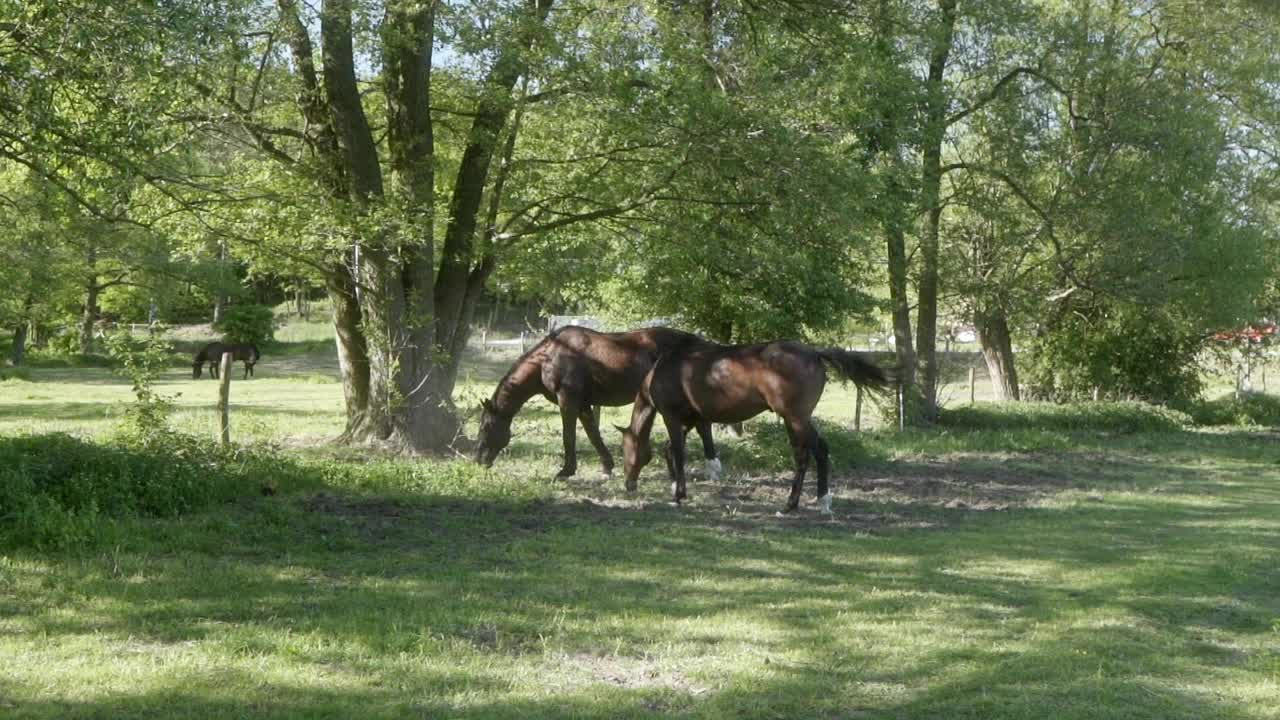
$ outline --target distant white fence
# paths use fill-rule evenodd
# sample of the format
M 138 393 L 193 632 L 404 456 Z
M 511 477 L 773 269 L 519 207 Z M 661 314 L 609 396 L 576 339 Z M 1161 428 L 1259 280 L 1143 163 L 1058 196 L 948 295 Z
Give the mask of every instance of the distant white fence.
M 480 349 L 484 352 L 492 351 L 509 348 L 518 348 L 521 353 L 525 352 L 530 346 L 538 341 L 538 337 L 531 337 L 529 333 L 522 331 L 517 338 L 500 339 L 488 337 L 488 332 L 485 328 L 480 330 Z

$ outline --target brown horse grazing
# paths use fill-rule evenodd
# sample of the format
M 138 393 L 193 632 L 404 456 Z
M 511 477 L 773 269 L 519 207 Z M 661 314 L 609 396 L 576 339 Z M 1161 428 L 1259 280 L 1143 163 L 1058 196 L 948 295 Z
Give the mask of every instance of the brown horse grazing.
M 246 343 L 242 344 L 235 344 L 215 342 L 205 346 L 198 351 L 193 358 L 193 379 L 199 379 L 202 374 L 202 367 L 207 361 L 211 378 L 219 379 L 219 364 L 224 353 L 233 353 L 233 360 L 240 360 L 244 362 L 244 379 L 252 377 L 254 365 L 260 358 L 260 353 L 256 345 Z
M 678 503 L 687 497 L 685 482 L 685 428 L 691 424 L 741 422 L 769 409 L 784 421 L 794 454 L 795 472 L 786 511 L 797 508 L 810 455 L 817 459 L 818 495 L 823 512 L 830 512 L 828 447 L 812 423 L 812 413 L 822 394 L 826 379 L 826 365 L 830 365 L 844 378 L 863 386 L 885 386 L 894 382 L 893 374 L 857 354 L 836 348 L 820 349 L 796 342 L 784 341 L 762 344 L 726 346 L 710 343 L 687 346 L 660 358 L 646 378 L 634 404 L 630 427 L 623 430 L 624 474 L 628 487 L 633 487 L 642 468 L 652 458 L 650 435 L 656 413 L 661 415 L 671 439 L 667 455 L 668 470 L 672 480 L 673 500 Z
M 621 333 L 602 333 L 578 326 L 565 326 L 554 331 L 517 361 L 499 383 L 490 400 L 483 401 L 475 459 L 487 467 L 509 443 L 512 418 L 530 397 L 541 395 L 560 407 L 565 461 L 556 477 L 565 479 L 577 473 L 575 424 L 580 420 L 592 444 L 600 456 L 605 474 L 612 474 L 613 459 L 599 433 L 599 419 L 591 406 L 621 406 L 634 400 L 642 382 L 658 356 L 683 346 L 703 342 L 698 336 L 668 328 L 656 327 Z M 699 424 L 698 428 L 710 474 L 720 470 L 709 424 Z

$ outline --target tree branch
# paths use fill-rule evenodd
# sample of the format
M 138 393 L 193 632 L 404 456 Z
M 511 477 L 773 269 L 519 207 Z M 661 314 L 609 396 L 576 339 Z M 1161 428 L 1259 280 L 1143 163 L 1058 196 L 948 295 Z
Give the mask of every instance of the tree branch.
M 1068 113 L 1072 120 L 1073 126 L 1077 121 L 1089 119 L 1077 114 L 1075 110 L 1073 97 L 1059 82 L 1036 68 L 1028 67 L 1018 67 L 1011 70 L 998 80 L 987 92 L 982 95 L 969 107 L 947 117 L 944 126 L 949 127 L 984 107 L 996 98 L 1005 87 L 1020 76 L 1024 75 L 1036 78 L 1056 91 L 1066 99 L 1068 106 Z

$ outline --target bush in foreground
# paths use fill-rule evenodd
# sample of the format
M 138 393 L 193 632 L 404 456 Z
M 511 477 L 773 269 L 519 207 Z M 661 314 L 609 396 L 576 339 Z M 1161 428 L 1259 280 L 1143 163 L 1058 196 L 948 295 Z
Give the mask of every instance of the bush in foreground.
M 30 546 L 45 549 L 64 549 L 93 544 L 119 518 L 180 516 L 239 495 L 259 493 L 264 485 L 272 486 L 289 477 L 293 466 L 266 452 L 241 448 L 223 449 L 217 445 L 181 435 L 170 435 L 166 441 L 142 443 L 123 441 L 113 445 L 96 444 L 60 434 L 0 438 L 0 547 Z

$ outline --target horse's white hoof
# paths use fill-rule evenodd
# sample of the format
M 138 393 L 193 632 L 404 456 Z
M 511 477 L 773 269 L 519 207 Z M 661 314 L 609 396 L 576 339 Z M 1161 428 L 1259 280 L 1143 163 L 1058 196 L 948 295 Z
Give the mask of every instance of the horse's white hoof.
M 722 465 L 719 458 L 706 459 L 705 470 L 708 480 L 715 482 L 719 481 L 722 473 Z
M 832 501 L 832 495 L 829 493 L 819 499 L 820 513 L 824 515 L 829 515 L 833 514 L 831 507 Z

